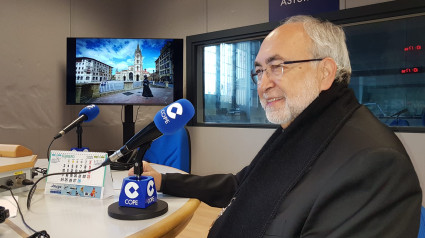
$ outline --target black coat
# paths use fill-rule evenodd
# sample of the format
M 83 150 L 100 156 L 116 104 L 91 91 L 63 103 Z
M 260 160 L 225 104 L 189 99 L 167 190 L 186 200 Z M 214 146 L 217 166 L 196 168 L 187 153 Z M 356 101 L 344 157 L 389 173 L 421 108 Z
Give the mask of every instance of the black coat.
M 146 79 L 144 79 L 143 82 L 143 91 L 142 96 L 145 97 L 153 97 L 152 91 L 151 90 L 149 86 L 149 81 Z
M 418 231 L 422 194 L 418 179 L 408 155 L 396 135 L 372 115 L 369 110 L 362 106 L 351 116 L 311 167 L 308 173 L 301 179 L 280 204 L 277 213 L 267 226 L 264 237 L 330 237 L 383 237 L 387 238 L 396 237 L 416 238 Z M 229 203 L 249 168 L 248 165 L 236 175 L 228 174 L 204 176 L 169 174 L 163 175 L 162 192 L 173 195 L 198 198 L 212 206 L 225 207 Z M 233 229 L 242 229 L 240 226 Z

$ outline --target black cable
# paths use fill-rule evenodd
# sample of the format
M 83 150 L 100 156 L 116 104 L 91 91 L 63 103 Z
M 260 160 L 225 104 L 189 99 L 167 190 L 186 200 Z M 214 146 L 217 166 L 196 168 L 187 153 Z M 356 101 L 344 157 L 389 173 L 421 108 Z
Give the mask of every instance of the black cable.
M 47 158 L 49 162 L 50 146 L 51 148 L 51 146 L 55 140 L 55 138 L 54 138 L 49 145 L 47 151 Z
M 22 221 L 27 228 L 31 230 L 34 234 L 29 237 L 33 238 L 31 237 L 38 238 L 48 238 L 50 237 L 48 233 L 44 230 L 40 231 L 39 232 L 35 230 L 30 226 L 27 224 L 25 220 L 19 204 L 14 195 L 11 188 L 7 186 L 1 185 L 0 184 L 0 188 L 6 189 L 7 191 L 8 189 L 12 196 L 12 197 L 16 203 L 18 210 L 19 213 L 21 217 Z
M 37 183 L 41 181 L 43 179 L 50 176 L 55 175 L 72 174 L 81 174 L 91 172 L 100 168 L 104 166 L 104 164 L 101 164 L 101 165 L 97 167 L 90 170 L 85 171 L 73 172 L 63 172 L 57 173 L 47 174 L 38 179 L 33 185 L 30 190 L 28 194 L 27 203 L 27 207 L 28 211 L 30 209 L 30 205 L 32 197 L 35 192 L 36 187 Z
M 43 175 L 46 175 L 47 173 L 47 168 L 45 168 L 35 167 L 34 170 L 35 172 L 40 173 Z

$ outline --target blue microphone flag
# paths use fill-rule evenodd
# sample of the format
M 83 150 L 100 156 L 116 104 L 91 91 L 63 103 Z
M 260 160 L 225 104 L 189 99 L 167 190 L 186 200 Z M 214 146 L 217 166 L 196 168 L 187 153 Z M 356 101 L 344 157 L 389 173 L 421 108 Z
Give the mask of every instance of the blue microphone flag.
M 185 126 L 194 115 L 195 110 L 191 102 L 186 99 L 180 99 L 169 105 L 161 110 L 155 115 L 154 120 L 155 125 L 162 134 L 167 135 L 174 133 Z
M 88 106 L 87 106 L 80 111 L 79 116 L 84 115 L 88 118 L 83 122 L 89 122 L 95 118 L 96 118 L 99 113 L 99 107 L 93 104 Z

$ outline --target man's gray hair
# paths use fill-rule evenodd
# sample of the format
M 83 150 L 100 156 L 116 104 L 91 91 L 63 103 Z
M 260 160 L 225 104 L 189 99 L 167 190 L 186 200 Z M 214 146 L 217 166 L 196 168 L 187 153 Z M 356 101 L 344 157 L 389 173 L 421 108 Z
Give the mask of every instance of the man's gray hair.
M 335 78 L 336 82 L 344 82 L 349 83 L 351 74 L 351 66 L 347 48 L 345 33 L 341 27 L 327 21 L 322 21 L 311 16 L 299 15 L 288 18 L 282 24 L 293 23 L 302 23 L 307 34 L 309 35 L 313 42 L 311 52 L 314 58 L 321 58 L 330 57 L 336 62 L 337 70 Z

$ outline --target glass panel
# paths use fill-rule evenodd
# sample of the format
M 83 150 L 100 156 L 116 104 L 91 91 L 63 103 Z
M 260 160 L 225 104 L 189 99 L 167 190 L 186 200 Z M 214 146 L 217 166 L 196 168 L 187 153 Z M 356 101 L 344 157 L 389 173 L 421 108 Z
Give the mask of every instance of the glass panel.
M 204 56 L 204 123 L 245 124 L 269 124 L 259 101 L 257 94 L 256 86 L 251 80 L 250 74 L 254 64 L 254 61 L 260 47 L 262 40 L 252 40 L 243 42 L 229 43 L 223 43 L 216 45 L 205 46 L 203 50 Z
M 359 102 L 368 107 L 376 117 L 389 126 L 416 127 L 425 127 L 425 121 L 425 33 L 425 16 L 417 15 L 396 19 L 385 19 L 373 22 L 359 23 L 344 27 L 347 37 L 347 41 L 353 72 L 350 87 L 354 90 Z M 222 43 L 203 47 L 203 93 L 204 106 L 202 123 L 221 124 L 229 124 L 270 125 L 260 104 L 257 94 L 255 85 L 251 82 L 250 73 L 260 46 L 262 39 L 257 39 L 228 43 Z
M 384 123 L 390 126 L 425 126 L 425 77 L 423 68 L 425 61 L 424 48 L 425 40 L 425 15 L 407 18 L 345 27 L 353 72 L 350 85 L 354 90 L 359 102 L 365 105 Z

